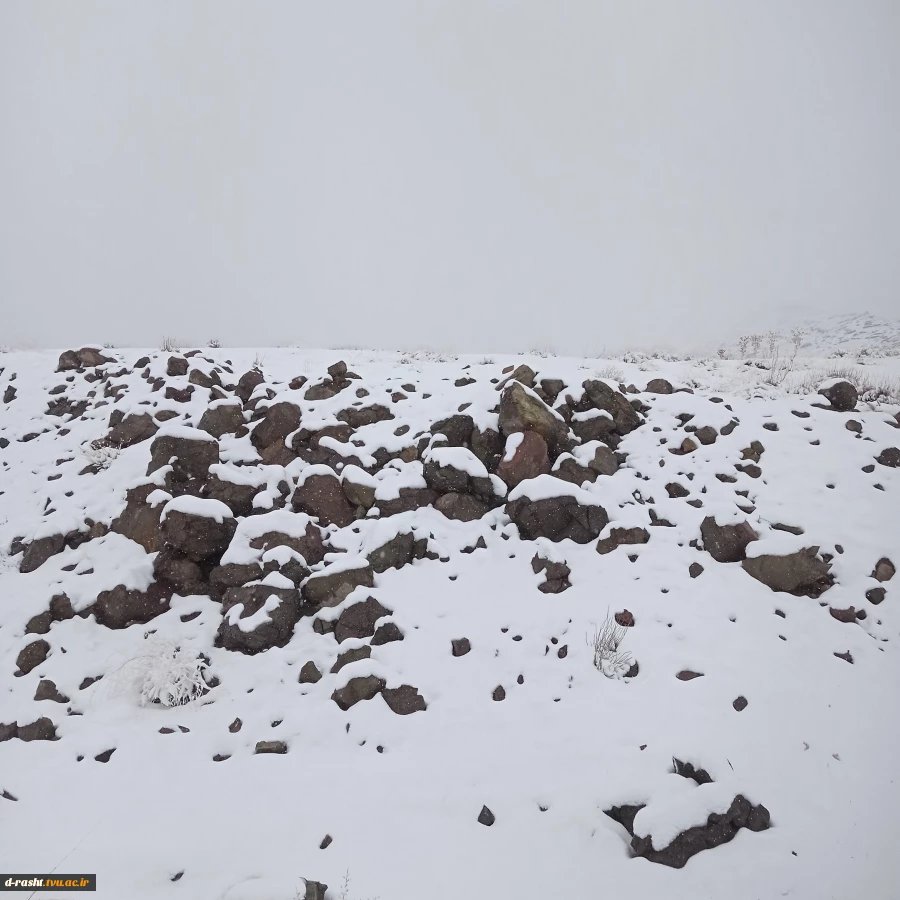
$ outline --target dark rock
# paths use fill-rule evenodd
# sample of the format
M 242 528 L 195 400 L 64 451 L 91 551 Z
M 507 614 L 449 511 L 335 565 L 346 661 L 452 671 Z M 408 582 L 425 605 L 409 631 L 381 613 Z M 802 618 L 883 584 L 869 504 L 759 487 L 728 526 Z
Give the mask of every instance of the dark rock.
M 346 711 L 358 702 L 372 699 L 385 688 L 385 681 L 373 675 L 352 678 L 345 686 L 333 692 L 332 698 L 341 710 Z
M 447 442 L 446 446 L 461 447 L 469 447 L 473 434 L 474 422 L 471 416 L 459 414 L 434 422 L 430 430 L 433 435 L 443 434 Z
M 704 426 L 697 429 L 693 432 L 694 437 L 703 445 L 709 445 L 715 443 L 718 436 L 718 433 L 716 429 L 710 426 Z
M 758 539 L 758 535 L 747 522 L 741 522 L 737 524 L 720 526 L 713 516 L 707 516 L 701 524 L 701 535 L 704 549 L 719 563 L 736 562 L 746 559 L 746 548 L 749 543 Z
M 147 470 L 147 476 L 172 462 L 173 469 L 167 476 L 167 489 L 175 495 L 186 493 L 197 493 L 199 489 L 194 487 L 199 481 L 201 483 L 207 479 L 210 465 L 219 463 L 219 452 L 218 443 L 203 432 L 197 430 L 198 438 L 177 436 L 169 434 L 157 435 L 151 445 L 151 461 Z
M 347 423 L 351 428 L 356 429 L 373 423 L 394 419 L 393 413 L 386 407 L 379 404 L 369 406 L 357 407 L 350 407 L 341 411 L 336 415 L 339 420 Z
M 216 634 L 216 645 L 226 649 L 252 655 L 276 646 L 283 647 L 290 641 L 295 626 L 303 612 L 300 592 L 292 589 L 278 589 L 262 585 L 229 588 L 225 593 L 222 606 L 224 617 Z M 240 623 L 263 609 L 274 596 L 280 603 L 267 611 L 269 621 L 263 622 L 251 631 L 242 631 Z M 239 605 L 243 605 L 239 615 L 230 611 Z
M 264 418 L 256 426 L 251 434 L 251 441 L 258 450 L 262 450 L 274 445 L 278 442 L 282 444 L 288 435 L 300 428 L 301 416 L 300 406 L 289 402 L 279 402 L 267 408 Z
M 653 847 L 652 835 L 633 837 L 631 845 L 635 856 L 645 857 L 649 861 L 681 869 L 691 857 L 704 850 L 712 848 L 731 841 L 740 828 L 747 828 L 753 831 L 761 831 L 769 828 L 770 814 L 763 805 L 754 806 L 741 795 L 737 795 L 726 814 L 712 814 L 708 817 L 706 825 L 693 827 L 681 833 L 666 847 L 658 850 Z
M 533 388 L 535 383 L 536 374 L 532 368 L 525 364 L 520 364 L 502 381 L 497 385 L 496 390 L 502 390 L 505 385 L 512 381 L 516 381 L 529 388 Z
M 516 525 L 524 538 L 532 540 L 542 536 L 556 542 L 569 538 L 579 544 L 585 544 L 598 537 L 609 520 L 606 511 L 599 505 L 580 505 L 575 497 L 565 495 L 533 501 L 524 496 L 506 504 L 506 513 Z
M 676 674 L 676 679 L 683 681 L 688 681 L 692 680 L 696 678 L 703 677 L 703 673 L 700 673 L 689 670 L 682 670 Z
M 27 674 L 45 661 L 50 651 L 50 645 L 46 640 L 38 639 L 25 646 L 19 653 L 16 659 L 17 671 L 15 674 L 20 676 Z
M 302 555 L 309 565 L 314 565 L 322 561 L 325 555 L 325 548 L 320 530 L 313 523 L 308 522 L 303 536 L 291 536 L 281 532 L 267 532 L 250 540 L 249 544 L 252 549 L 263 551 L 279 546 L 286 546 Z
M 491 810 L 487 807 L 483 805 L 478 817 L 478 822 L 483 825 L 490 827 L 495 823 L 495 817 Z
M 461 638 L 451 640 L 452 654 L 455 657 L 460 657 L 465 655 L 470 652 L 471 648 L 470 642 L 468 638 Z
M 58 691 L 56 684 L 52 680 L 46 679 L 42 679 L 39 683 L 34 697 L 34 701 L 49 700 L 59 703 L 68 703 L 70 699 Z
M 61 534 L 57 534 L 37 539 L 26 546 L 23 558 L 20 564 L 20 572 L 27 573 L 34 571 L 46 562 L 49 558 L 62 552 L 65 548 L 65 536 Z
M 408 684 L 404 684 L 397 688 L 383 688 L 382 697 L 393 712 L 399 715 L 406 715 L 428 709 L 423 697 L 419 694 L 418 689 Z
M 260 741 L 255 744 L 255 754 L 285 754 L 289 751 L 287 745 L 284 741 L 276 740 L 271 740 L 267 741 Z
M 257 387 L 265 381 L 264 376 L 258 368 L 254 368 L 241 375 L 235 392 L 244 404 L 249 402 L 250 398 Z
M 298 681 L 303 684 L 314 684 L 319 682 L 323 675 L 314 662 L 310 660 L 303 665 L 300 671 Z
M 845 609 L 837 609 L 833 607 L 829 607 L 829 611 L 831 616 L 838 621 L 844 623 L 855 623 L 857 616 L 856 608 L 852 606 Z
M 55 724 L 48 717 L 42 717 L 27 725 L 22 725 L 18 726 L 18 738 L 24 742 L 28 742 L 38 740 L 45 740 L 52 741 L 57 739 Z
M 673 394 L 673 386 L 665 379 L 657 378 L 649 381 L 646 387 L 646 392 L 657 394 Z
M 348 639 L 373 637 L 377 621 L 382 618 L 391 615 L 391 611 L 385 607 L 374 598 L 370 597 L 363 601 L 351 605 L 342 612 L 337 621 L 334 631 L 336 640 L 340 643 Z
M 92 610 L 98 623 L 112 629 L 121 629 L 137 623 L 146 623 L 169 609 L 169 603 L 173 590 L 173 586 L 165 582 L 154 582 L 144 591 L 126 589 L 124 585 L 119 585 L 109 591 L 104 591 L 99 594 Z
M 240 731 L 242 727 L 242 720 L 239 718 L 235 718 L 231 724 L 230 724 L 228 729 L 230 733 L 236 733 Z
M 126 505 L 119 517 L 112 522 L 112 531 L 123 535 L 139 544 L 149 553 L 155 552 L 161 547 L 160 532 L 160 518 L 164 504 L 159 504 L 154 507 L 147 503 L 148 496 L 158 488 L 152 484 L 146 484 L 126 491 Z
M 878 588 L 873 588 L 867 591 L 865 595 L 867 600 L 875 605 L 880 604 L 885 599 L 886 591 L 882 586 Z
M 612 528 L 608 537 L 600 540 L 596 546 L 597 553 L 606 554 L 623 545 L 635 545 L 648 543 L 650 539 L 649 531 L 640 527 L 630 528 Z
M 121 447 L 128 447 L 153 437 L 158 430 L 158 426 L 149 413 L 137 414 L 132 413 L 123 417 L 119 423 L 112 427 L 108 437 L 110 444 Z
M 340 527 L 345 527 L 355 521 L 355 508 L 351 505 L 342 489 L 340 481 L 336 475 L 323 473 L 308 475 L 302 484 L 298 484 L 291 501 L 294 511 L 301 511 L 318 518 L 322 525 L 334 524 Z
M 502 686 L 498 685 L 492 692 L 492 698 L 495 702 L 499 702 L 504 700 L 506 696 L 505 690 Z
M 218 566 L 212 569 L 209 575 L 210 587 L 218 594 L 223 594 L 228 588 L 242 586 L 248 583 L 262 578 L 264 573 L 261 566 L 256 563 L 249 564 L 229 564 Z
M 367 558 L 373 571 L 378 574 L 385 572 L 390 568 L 401 568 L 414 560 L 414 535 L 408 532 L 398 534 L 380 547 L 370 553 Z
M 742 450 L 742 459 L 751 461 L 755 463 L 759 463 L 761 456 L 765 451 L 764 446 L 758 441 L 754 439 L 748 447 Z
M 374 587 L 374 573 L 370 566 L 365 566 L 333 573 L 329 573 L 327 569 L 322 573 L 317 573 L 310 577 L 304 586 L 303 591 L 310 604 L 316 608 L 337 606 L 358 586 Z
M 566 424 L 535 395 L 522 386 L 518 381 L 512 381 L 503 391 L 500 404 L 499 425 L 501 433 L 506 437 L 517 432 L 534 431 L 543 438 L 551 452 L 556 453 L 566 441 L 567 429 Z
M 490 506 L 472 495 L 465 493 L 452 492 L 444 494 L 437 499 L 434 505 L 437 510 L 450 519 L 467 522 L 479 520 L 490 511 Z
M 672 499 L 682 498 L 689 496 L 689 491 L 680 484 L 676 482 L 673 482 L 666 485 L 666 489 L 668 496 Z
M 828 399 L 833 410 L 847 412 L 855 409 L 858 399 L 858 392 L 855 386 L 846 380 L 839 380 L 826 387 L 819 388 L 818 393 Z
M 161 536 L 164 545 L 175 548 L 187 558 L 199 562 L 219 558 L 223 555 L 236 531 L 236 521 L 233 517 L 221 515 L 221 522 L 213 515 L 200 515 L 169 508 L 161 525 Z M 197 503 L 213 504 L 213 513 L 219 513 L 219 502 L 212 500 L 198 500 Z
M 178 389 L 172 386 L 167 386 L 164 393 L 165 399 L 181 403 L 186 403 L 190 402 L 194 390 L 194 386 L 189 386 L 183 389 Z
M 497 475 L 511 488 L 517 486 L 521 481 L 550 473 L 550 466 L 547 441 L 536 431 L 527 431 L 519 434 L 520 442 L 508 460 L 504 455 L 497 467 Z
M 385 622 L 377 628 L 371 640 L 371 646 L 378 646 L 393 642 L 404 640 L 404 635 L 400 628 L 393 622 Z
M 738 696 L 733 702 L 733 707 L 736 711 L 741 712 L 747 707 L 748 703 L 747 699 L 743 696 Z
M 635 623 L 634 616 L 629 610 L 625 609 L 615 614 L 615 620 L 617 624 L 623 627 L 633 627 Z
M 341 670 L 346 665 L 359 661 L 370 658 L 371 654 L 371 647 L 367 645 L 349 649 L 339 654 L 338 658 L 330 670 L 330 674 L 335 674 Z
M 694 562 L 689 567 L 689 573 L 691 578 L 697 578 L 705 570 L 701 564 Z
M 195 593 L 206 593 L 203 587 L 204 578 L 200 566 L 195 562 L 187 558 L 173 547 L 165 546 L 157 555 L 153 564 L 154 577 L 158 580 L 168 581 L 178 593 L 184 596 Z
M 222 402 L 205 410 L 198 424 L 198 429 L 205 432 L 218 439 L 225 434 L 232 434 L 245 424 L 243 414 L 240 403 L 236 402 Z
M 498 431 L 489 428 L 483 431 L 476 427 L 471 432 L 470 448 L 475 455 L 485 466 L 489 473 L 495 473 L 503 452 L 504 442 Z
M 188 359 L 173 356 L 168 359 L 166 374 L 170 377 L 179 377 L 187 374 L 189 366 Z
M 85 347 L 78 350 L 65 351 L 59 358 L 57 372 L 67 371 L 82 368 L 96 367 L 109 363 L 115 363 L 114 359 L 103 356 L 98 348 Z
M 876 564 L 871 576 L 880 582 L 888 582 L 894 577 L 896 570 L 894 565 L 891 560 L 885 557 L 880 559 Z
M 116 748 L 112 748 L 95 755 L 94 760 L 101 763 L 108 763 Z
M 785 556 L 763 555 L 743 560 L 742 567 L 753 577 L 774 591 L 793 592 L 802 589 L 821 588 L 820 593 L 828 586 L 826 582 L 831 565 L 817 558 L 818 547 L 809 547 Z
M 430 488 L 399 488 L 399 498 L 391 500 L 378 500 L 377 504 L 382 516 L 389 516 L 404 512 L 412 511 L 423 507 L 435 504 L 438 499 L 438 494 Z
M 601 381 L 590 380 L 583 383 L 586 397 L 592 408 L 606 411 L 613 417 L 614 429 L 620 435 L 628 434 L 642 424 L 642 419 L 623 394 Z

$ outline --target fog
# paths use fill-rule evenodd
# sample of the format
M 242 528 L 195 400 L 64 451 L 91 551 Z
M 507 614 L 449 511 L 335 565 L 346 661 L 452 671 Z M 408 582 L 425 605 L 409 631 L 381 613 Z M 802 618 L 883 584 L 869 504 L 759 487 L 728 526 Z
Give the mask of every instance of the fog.
M 146 347 L 171 334 L 191 344 L 349 346 L 504 351 L 537 349 L 596 354 L 618 346 L 693 346 L 795 314 L 864 310 L 896 317 L 900 279 L 900 5 L 894 0 L 758 0 L 754 2 L 499 2 L 155 2 L 4 0 L 0 14 L 0 345 L 63 347 L 91 341 Z

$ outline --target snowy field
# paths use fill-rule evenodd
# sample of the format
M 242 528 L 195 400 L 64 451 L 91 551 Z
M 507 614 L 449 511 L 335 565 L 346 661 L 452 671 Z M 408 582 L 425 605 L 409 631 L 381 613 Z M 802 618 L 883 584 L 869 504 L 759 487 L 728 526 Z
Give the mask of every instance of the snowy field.
M 61 351 L 0 353 L 0 871 L 98 873 L 97 898 L 143 900 L 293 900 L 317 894 L 305 881 L 328 884 L 327 900 L 544 900 L 548 898 L 892 900 L 900 896 L 900 577 L 900 450 L 900 359 L 837 360 L 797 357 L 785 371 L 737 360 L 599 359 L 231 348 L 181 352 L 102 350 L 100 364 L 56 371 Z M 630 828 L 656 850 L 729 809 L 738 795 L 768 811 L 768 828 L 745 828 L 676 868 L 633 855 L 631 833 L 605 811 L 640 805 Z M 788 593 L 756 579 L 753 563 L 807 549 L 815 572 Z M 233 603 L 213 573 L 228 567 L 258 567 L 257 589 L 274 597 L 255 609 Z M 839 412 L 815 391 L 837 375 L 859 382 L 855 409 Z M 530 523 L 552 531 L 539 504 L 561 498 L 574 513 L 563 539 L 528 532 Z M 146 702 L 177 680 L 173 656 L 202 695 L 182 705 Z M 616 616 L 621 643 L 596 663 L 591 637 Z M 708 519 L 746 539 L 712 555 Z M 382 606 L 367 624 L 344 614 L 371 598 Z M 198 428 L 209 407 L 226 428 L 216 439 Z M 533 370 L 524 388 L 502 382 L 522 364 Z M 340 690 L 375 684 L 367 698 L 350 705 Z M 150 532 L 123 524 L 126 501 Z M 184 549 L 211 534 L 218 550 Z M 345 573 L 346 589 L 321 588 Z M 559 593 L 538 590 L 553 574 Z M 683 777 L 688 763 L 709 778 Z M 389 542 L 392 568 L 376 552 Z M 161 457 L 163 439 L 182 449 Z M 294 603 L 300 616 L 279 618 Z

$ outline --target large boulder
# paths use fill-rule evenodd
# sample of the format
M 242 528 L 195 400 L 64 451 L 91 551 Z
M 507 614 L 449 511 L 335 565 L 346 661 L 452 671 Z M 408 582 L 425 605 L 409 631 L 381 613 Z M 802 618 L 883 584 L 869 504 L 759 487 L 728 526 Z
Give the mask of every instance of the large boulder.
M 104 356 L 99 348 L 89 347 L 84 347 L 78 350 L 71 350 L 63 352 L 59 358 L 57 370 L 59 372 L 82 368 L 93 367 L 115 362 L 115 360 Z
M 470 447 L 472 451 L 490 473 L 495 473 L 501 457 L 504 451 L 504 440 L 497 430 L 490 428 L 482 429 L 475 427 L 471 433 Z
M 746 521 L 730 525 L 719 525 L 714 516 L 707 516 L 701 523 L 701 535 L 704 549 L 719 563 L 738 562 L 745 559 L 746 553 L 746 548 L 749 543 L 758 539 L 758 535 Z
M 517 432 L 532 431 L 537 432 L 545 441 L 551 453 L 556 454 L 566 442 L 568 430 L 566 423 L 559 414 L 552 410 L 532 391 L 517 381 L 512 381 L 505 387 L 501 396 L 499 419 L 500 432 L 507 437 Z
M 607 513 L 594 497 L 581 489 L 548 475 L 542 475 L 537 478 L 520 484 L 510 495 L 506 507 L 506 513 L 515 524 L 524 538 L 532 540 L 542 536 L 556 542 L 567 539 L 584 544 L 597 538 L 609 521 Z
M 292 496 L 292 506 L 295 511 L 301 511 L 318 518 L 322 525 L 334 524 L 340 527 L 344 527 L 354 522 L 356 517 L 355 510 L 342 489 L 340 480 L 334 471 L 324 466 L 310 466 L 302 475 Z
M 300 427 L 301 417 L 300 407 L 290 402 L 279 402 L 268 407 L 264 417 L 256 426 L 251 435 L 251 441 L 258 450 L 263 450 L 279 442 L 283 443 L 285 438 Z
M 161 517 L 161 534 L 164 545 L 175 548 L 188 559 L 199 562 L 220 558 L 227 548 L 236 530 L 236 522 L 229 507 L 217 500 L 183 496 L 171 500 L 164 506 Z
M 65 536 L 61 534 L 55 534 L 34 540 L 26 546 L 20 566 L 20 572 L 27 573 L 34 571 L 45 563 L 49 558 L 62 552 L 65 548 Z
M 504 454 L 497 467 L 497 474 L 509 488 L 514 488 L 523 481 L 551 472 L 547 442 L 537 431 L 511 433 L 507 438 Z
M 466 522 L 475 521 L 481 518 L 489 512 L 491 506 L 471 494 L 452 492 L 441 495 L 434 503 L 434 507 L 446 517 L 453 520 Z
M 217 441 L 210 435 L 203 431 L 182 426 L 166 426 L 158 432 L 151 445 L 151 460 L 146 473 L 148 475 L 165 466 L 172 464 L 172 471 L 167 474 L 166 483 L 167 488 L 172 494 L 199 493 L 209 473 L 209 466 L 219 463 L 219 450 Z
M 242 375 L 239 379 L 236 391 L 235 392 L 244 404 L 248 403 L 255 389 L 265 380 L 262 372 L 258 368 L 253 368 Z
M 376 624 L 381 618 L 391 615 L 391 611 L 385 607 L 372 596 L 365 600 L 354 604 L 343 610 L 335 625 L 334 634 L 339 643 L 349 639 L 360 639 L 372 637 L 376 629 Z
M 817 557 L 819 547 L 808 547 L 787 555 L 760 555 L 742 560 L 742 566 L 750 575 L 776 592 L 812 591 L 816 596 L 829 586 L 828 580 L 830 565 Z
M 27 674 L 45 661 L 50 651 L 50 645 L 45 639 L 38 639 L 30 643 L 23 648 L 18 655 L 16 660 L 17 670 L 16 674 L 20 676 Z
M 832 409 L 843 412 L 855 410 L 858 399 L 858 392 L 855 386 L 847 380 L 841 379 L 832 379 L 821 384 L 818 389 L 818 393 L 828 399 Z
M 339 412 L 336 417 L 347 424 L 354 429 L 378 422 L 390 420 L 395 418 L 388 408 L 378 403 L 370 406 L 350 407 Z
M 585 398 L 593 409 L 602 410 L 612 416 L 615 431 L 621 436 L 629 433 L 641 425 L 642 419 L 625 396 L 602 381 L 594 380 L 588 380 L 583 383 Z
M 373 571 L 378 574 L 385 572 L 390 568 L 401 568 L 414 560 L 414 552 L 415 536 L 410 532 L 398 534 L 373 551 L 369 553 L 367 559 Z
M 359 702 L 372 699 L 384 689 L 386 682 L 375 675 L 352 677 L 346 685 L 333 691 L 332 698 L 342 711 L 346 711 Z
M 457 414 L 433 423 L 430 430 L 433 435 L 443 435 L 446 440 L 446 444 L 452 447 L 469 447 L 472 439 L 475 427 L 473 417 L 463 414 Z
M 250 539 L 249 544 L 250 548 L 264 552 L 275 547 L 287 547 L 303 556 L 309 565 L 314 565 L 322 561 L 325 555 L 325 548 L 321 532 L 312 522 L 307 521 L 305 531 L 301 533 L 288 534 L 280 531 L 267 531 Z
M 254 585 L 230 588 L 225 593 L 222 605 L 224 616 L 216 635 L 216 645 L 229 650 L 250 654 L 258 653 L 273 647 L 283 647 L 290 641 L 294 627 L 299 620 L 303 611 L 300 592 L 296 590 L 275 588 L 264 585 Z
M 427 486 L 438 493 L 470 493 L 486 503 L 492 502 L 495 497 L 495 488 L 486 468 L 471 451 L 465 448 L 439 446 L 430 448 L 425 452 L 423 473 Z M 505 493 L 501 485 L 500 490 Z

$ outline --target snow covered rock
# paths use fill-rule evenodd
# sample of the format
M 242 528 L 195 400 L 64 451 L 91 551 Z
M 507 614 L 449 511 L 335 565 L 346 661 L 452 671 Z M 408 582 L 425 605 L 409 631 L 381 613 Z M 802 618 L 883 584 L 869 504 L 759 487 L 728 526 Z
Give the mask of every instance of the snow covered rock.
M 568 538 L 583 545 L 598 537 L 609 521 L 608 515 L 597 499 L 583 490 L 549 475 L 542 475 L 537 478 L 521 483 L 510 495 L 506 507 L 506 514 L 516 524 L 522 537 L 531 540 L 544 536 L 555 543 Z
M 229 507 L 217 500 L 183 496 L 170 501 L 164 506 L 161 517 L 161 534 L 163 545 L 175 548 L 189 559 L 199 562 L 220 558 L 225 552 L 235 532 L 237 524 Z
M 630 528 L 612 528 L 608 536 L 598 541 L 596 548 L 597 552 L 604 555 L 623 545 L 635 545 L 649 543 L 650 535 L 646 528 L 638 527 Z
M 372 569 L 376 573 L 382 573 L 391 568 L 399 569 L 408 564 L 414 559 L 415 537 L 412 532 L 398 534 L 368 554 L 367 558 Z
M 510 488 L 514 488 L 523 481 L 550 472 L 550 465 L 547 442 L 537 431 L 513 432 L 508 436 L 504 454 L 497 467 L 497 474 Z
M 624 395 L 604 382 L 597 380 L 588 380 L 583 383 L 585 398 L 591 408 L 607 412 L 612 417 L 615 431 L 618 435 L 624 436 L 639 427 L 643 420 Z
M 255 427 L 250 435 L 251 441 L 256 448 L 261 451 L 279 442 L 283 445 L 285 438 L 300 427 L 301 417 L 300 407 L 290 402 L 280 402 L 267 407 L 264 417 Z
M 198 429 L 205 432 L 218 439 L 227 434 L 233 434 L 245 424 L 243 413 L 240 402 L 234 399 L 230 400 L 225 399 L 214 402 L 205 410 L 198 424 Z
M 65 548 L 65 536 L 60 533 L 32 540 L 26 547 L 20 566 L 20 572 L 27 573 L 34 571 L 44 564 L 49 558 L 62 552 Z
M 855 386 L 847 380 L 835 378 L 822 383 L 818 389 L 818 393 L 828 399 L 833 410 L 843 412 L 855 410 L 858 399 L 858 392 Z
M 171 464 L 172 468 L 166 475 L 166 488 L 174 495 L 186 493 L 198 494 L 209 473 L 209 466 L 219 463 L 219 450 L 217 441 L 210 435 L 203 431 L 182 426 L 173 426 L 169 425 L 159 430 L 151 446 L 151 460 L 146 473 L 148 476 L 159 469 Z
M 112 629 L 122 629 L 137 623 L 144 624 L 168 610 L 174 587 L 166 582 L 153 582 L 146 590 L 128 589 L 122 584 L 108 591 L 101 591 L 91 609 L 98 623 Z
M 111 431 L 107 437 L 111 445 L 121 447 L 128 447 L 153 437 L 157 432 L 159 427 L 149 413 L 136 414 L 132 413 L 119 417 L 115 424 L 112 415 L 110 419 Z
M 60 355 L 56 371 L 60 372 L 90 367 L 95 367 L 114 362 L 116 360 L 104 356 L 99 348 L 89 347 L 84 347 L 78 350 L 67 350 Z
M 486 503 L 471 494 L 451 492 L 441 495 L 434 503 L 435 508 L 447 518 L 459 521 L 468 522 L 475 521 L 481 518 L 489 512 L 491 507 Z
M 739 562 L 745 558 L 747 545 L 758 539 L 758 535 L 746 521 L 733 524 L 719 525 L 714 516 L 707 516 L 702 522 L 700 528 L 704 549 L 718 562 L 724 563 L 731 562 Z
M 20 651 L 16 659 L 16 676 L 26 675 L 46 660 L 50 650 L 50 646 L 47 640 L 39 639 L 28 644 Z
M 331 697 L 341 710 L 346 711 L 359 702 L 372 699 L 385 688 L 386 681 L 374 675 L 360 676 L 352 678 L 342 687 L 335 690 Z
M 299 590 L 275 588 L 264 585 L 253 585 L 227 589 L 222 604 L 224 616 L 216 635 L 216 645 L 226 649 L 252 655 L 274 647 L 283 647 L 288 643 L 303 612 L 303 604 Z
M 292 506 L 295 511 L 301 511 L 318 518 L 321 524 L 326 525 L 334 524 L 342 528 L 352 523 L 356 519 L 355 509 L 348 500 L 341 486 L 341 482 L 335 472 L 323 465 L 315 465 L 306 470 L 298 482 L 292 498 Z
M 744 559 L 741 564 L 745 571 L 757 580 L 768 586 L 771 590 L 779 592 L 814 591 L 813 596 L 817 596 L 831 585 L 827 581 L 831 565 L 817 557 L 819 547 L 808 547 L 793 553 L 784 555 L 759 555 Z
M 555 456 L 567 443 L 567 425 L 559 414 L 552 410 L 533 392 L 517 381 L 511 381 L 504 390 L 501 397 L 499 417 L 500 432 L 507 437 L 518 432 L 533 431 L 539 434 L 545 441 L 551 453 Z
M 647 393 L 662 394 L 673 394 L 673 387 L 671 383 L 665 379 L 661 378 L 656 378 L 649 381 L 645 389 Z
M 374 573 L 367 560 L 361 559 L 351 566 L 335 565 L 330 566 L 320 573 L 314 573 L 305 583 L 303 591 L 310 604 L 317 607 L 333 607 L 338 605 L 355 589 L 359 586 L 374 587 Z
M 150 496 L 159 490 L 152 482 L 130 489 L 126 493 L 126 505 L 122 512 L 112 523 L 111 530 L 120 534 L 138 543 L 149 553 L 155 552 L 161 547 L 160 534 L 160 521 L 163 503 L 149 503 Z
M 433 436 L 444 435 L 445 445 L 452 447 L 469 447 L 471 443 L 475 426 L 473 418 L 466 414 L 458 414 L 432 423 L 430 430 Z M 435 440 L 432 445 L 439 446 L 444 442 Z
M 374 598 L 370 597 L 363 601 L 351 605 L 342 612 L 336 623 L 334 631 L 336 640 L 341 644 L 344 640 L 369 638 L 374 635 L 378 621 L 383 618 L 391 615 L 391 611 L 385 607 Z
M 384 688 L 381 693 L 383 698 L 391 710 L 398 715 L 407 715 L 427 709 L 427 704 L 416 687 L 405 684 L 397 688 Z

